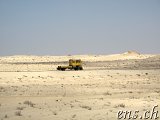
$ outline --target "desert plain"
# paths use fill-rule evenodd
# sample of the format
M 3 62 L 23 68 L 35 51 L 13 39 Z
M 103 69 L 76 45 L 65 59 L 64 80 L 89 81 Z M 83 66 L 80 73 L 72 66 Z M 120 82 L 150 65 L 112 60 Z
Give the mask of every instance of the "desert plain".
M 159 105 L 156 109 L 160 113 L 160 55 L 146 54 L 142 54 L 132 51 L 125 52 L 127 53 L 108 55 L 78 55 L 56 56 L 28 56 L 24 55 L 14 56 L 6 56 L 0 57 L 0 120 L 117 120 L 118 111 L 125 110 L 132 111 L 139 110 L 138 119 L 143 119 L 143 113 L 148 110 L 152 110 L 154 106 Z M 68 65 L 68 59 L 81 59 L 83 62 L 83 66 L 84 70 L 78 71 L 71 70 L 61 71 L 57 71 L 56 69 L 58 65 Z

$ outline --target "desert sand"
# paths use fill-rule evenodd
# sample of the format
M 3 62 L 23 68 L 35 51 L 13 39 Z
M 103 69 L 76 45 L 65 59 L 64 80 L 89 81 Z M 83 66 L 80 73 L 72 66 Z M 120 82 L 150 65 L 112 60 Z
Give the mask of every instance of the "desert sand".
M 8 56 L 0 57 L 0 120 L 116 120 L 118 111 L 123 110 L 133 110 L 131 111 L 140 110 L 139 116 L 143 114 L 146 110 L 152 110 L 153 106 L 159 105 L 157 109 L 160 113 L 160 55 L 142 54 L 133 51 L 129 51 L 125 53 L 110 55 L 80 55 L 58 56 L 27 56 L 23 55 L 15 56 Z M 69 70 L 63 71 L 57 71 L 56 68 L 59 65 L 68 65 L 68 60 L 72 58 L 82 59 L 84 70 L 80 71 Z M 140 120 L 140 117 L 136 118 Z

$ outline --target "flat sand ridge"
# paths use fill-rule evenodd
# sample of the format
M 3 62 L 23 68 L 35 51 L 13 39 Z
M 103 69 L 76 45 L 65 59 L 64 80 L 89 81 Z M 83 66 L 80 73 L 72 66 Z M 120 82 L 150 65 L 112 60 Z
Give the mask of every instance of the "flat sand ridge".
M 157 55 L 155 56 L 143 59 L 127 59 L 121 60 L 97 61 L 88 61 L 90 60 L 83 61 L 83 64 L 84 70 L 117 70 L 115 69 L 124 70 L 128 70 L 132 69 L 136 70 L 140 69 L 144 70 L 151 69 L 160 69 L 160 55 Z M 64 60 L 56 62 L 52 61 L 43 61 L 39 62 L 35 61 L 36 62 L 30 61 L 19 61 L 15 62 L 13 59 L 13 62 L 5 60 L 7 61 L 4 61 L 3 59 L 3 63 L 1 60 L 0 67 L 0 71 L 3 72 L 7 71 L 10 72 L 15 71 L 20 72 L 29 71 L 27 72 L 36 71 L 55 71 L 58 65 L 68 65 L 68 61 L 69 60 L 65 61 Z
M 68 61 L 68 59 L 82 59 L 84 61 L 91 61 L 89 62 L 98 61 L 109 61 L 118 60 L 135 59 L 143 59 L 156 56 L 157 55 L 147 54 L 135 54 L 123 53 L 125 54 L 121 54 L 105 55 L 79 55 L 63 56 L 33 56 L 29 55 L 31 56 L 22 55 L 12 56 L 8 56 L 0 57 L 0 63 L 5 62 L 53 62 Z

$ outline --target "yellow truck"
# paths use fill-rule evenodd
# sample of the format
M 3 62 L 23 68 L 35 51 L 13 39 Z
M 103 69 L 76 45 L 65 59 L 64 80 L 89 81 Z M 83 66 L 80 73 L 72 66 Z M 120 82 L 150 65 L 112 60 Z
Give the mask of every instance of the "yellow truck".
M 66 69 L 75 70 L 83 70 L 82 63 L 83 62 L 79 59 L 70 59 L 69 61 L 69 65 L 67 66 L 59 66 L 58 65 L 57 70 L 65 71 Z

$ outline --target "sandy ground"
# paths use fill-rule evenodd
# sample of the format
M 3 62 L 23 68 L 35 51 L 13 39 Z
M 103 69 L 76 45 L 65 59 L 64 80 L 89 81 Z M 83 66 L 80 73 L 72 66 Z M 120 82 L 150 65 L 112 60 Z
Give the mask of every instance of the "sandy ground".
M 118 111 L 123 110 L 133 110 L 131 111 L 139 110 L 138 119 L 141 117 L 146 110 L 152 110 L 153 106 L 158 105 L 157 109 L 160 113 L 160 55 L 143 55 L 133 52 L 128 52 L 123 54 L 109 55 L 88 55 L 66 56 L 14 56 L 0 57 L 0 119 L 3 120 L 52 120 L 116 120 Z M 57 71 L 56 68 L 59 65 L 67 65 L 70 58 L 79 58 L 83 60 L 84 71 Z

